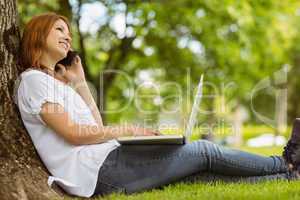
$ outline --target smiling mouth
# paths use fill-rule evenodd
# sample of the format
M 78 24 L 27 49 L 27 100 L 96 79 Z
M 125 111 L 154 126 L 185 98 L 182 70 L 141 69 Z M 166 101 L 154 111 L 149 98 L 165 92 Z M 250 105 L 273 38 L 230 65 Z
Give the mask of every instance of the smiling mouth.
M 65 50 L 69 49 L 68 48 L 68 45 L 66 43 L 62 42 L 60 42 L 60 45 L 61 43 Z

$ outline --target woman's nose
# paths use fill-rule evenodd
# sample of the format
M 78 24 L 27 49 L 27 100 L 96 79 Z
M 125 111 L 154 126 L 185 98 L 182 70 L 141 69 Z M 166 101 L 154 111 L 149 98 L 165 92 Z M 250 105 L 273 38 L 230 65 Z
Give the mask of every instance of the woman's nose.
M 69 44 L 71 44 L 72 38 L 68 35 L 67 36 L 66 34 L 65 39 Z
M 69 37 L 67 37 L 67 40 L 70 44 L 72 39 Z

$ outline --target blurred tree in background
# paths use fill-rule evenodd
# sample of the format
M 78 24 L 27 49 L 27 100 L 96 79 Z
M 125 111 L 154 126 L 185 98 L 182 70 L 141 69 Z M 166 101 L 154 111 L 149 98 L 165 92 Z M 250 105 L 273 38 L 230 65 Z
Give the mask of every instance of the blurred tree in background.
M 278 101 L 278 96 L 285 96 L 278 92 L 288 90 L 288 111 L 289 121 L 299 115 L 300 110 L 299 99 L 300 82 L 298 81 L 299 67 L 300 36 L 299 31 L 300 2 L 291 0 L 283 1 L 269 1 L 257 0 L 253 1 L 209 0 L 137 1 L 131 0 L 108 0 L 104 1 L 82 0 L 65 0 L 47 1 L 19 0 L 18 6 L 21 24 L 26 23 L 32 16 L 43 12 L 52 11 L 65 15 L 72 21 L 73 29 L 73 47 L 80 51 L 83 62 L 86 68 L 87 77 L 94 87 L 97 94 L 97 101 L 105 119 L 109 123 L 124 121 L 142 122 L 146 120 L 148 124 L 158 124 L 168 113 L 184 124 L 184 119 L 190 111 L 193 95 L 193 90 L 197 84 L 201 73 L 205 73 L 205 97 L 201 106 L 201 114 L 198 120 L 213 123 L 220 119 L 228 120 L 232 118 L 237 108 L 241 107 L 248 112 L 248 123 L 262 123 L 261 118 L 257 117 L 257 113 L 271 120 L 270 125 L 276 127 L 278 115 L 284 115 L 286 110 L 284 105 L 280 107 L 280 102 L 284 102 L 284 98 Z M 253 90 L 265 79 L 270 81 L 253 95 Z

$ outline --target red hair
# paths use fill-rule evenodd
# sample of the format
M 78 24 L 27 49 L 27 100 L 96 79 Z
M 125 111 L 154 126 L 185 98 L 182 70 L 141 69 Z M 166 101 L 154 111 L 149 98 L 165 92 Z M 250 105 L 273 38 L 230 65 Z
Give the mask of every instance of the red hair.
M 61 15 L 55 13 L 49 12 L 51 13 L 47 13 L 35 16 L 26 24 L 21 41 L 20 63 L 23 69 L 26 69 L 31 67 L 36 68 L 41 68 L 40 64 L 40 60 L 42 53 L 45 48 L 46 42 L 47 37 L 52 27 L 56 21 L 60 19 L 64 21 L 67 25 L 70 31 L 70 24 L 67 18 Z

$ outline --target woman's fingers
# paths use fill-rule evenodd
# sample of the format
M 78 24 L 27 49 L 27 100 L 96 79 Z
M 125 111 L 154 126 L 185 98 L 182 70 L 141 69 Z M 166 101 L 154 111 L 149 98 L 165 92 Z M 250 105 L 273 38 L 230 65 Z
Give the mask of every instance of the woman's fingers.
M 157 130 L 148 130 L 149 135 L 158 136 L 163 135 Z
M 77 65 L 77 64 L 81 62 L 80 56 L 78 55 L 76 55 L 73 61 L 73 64 Z
M 58 69 L 59 67 L 58 75 L 62 76 L 64 78 L 69 82 L 74 82 L 72 81 L 76 80 L 76 75 L 72 72 L 73 71 L 68 69 L 68 71 L 65 66 L 61 64 L 57 64 Z
M 78 64 L 81 60 L 80 56 L 78 54 L 76 57 L 76 61 Z
M 157 132 L 156 130 L 155 135 L 159 136 L 164 135 L 158 131 Z
M 133 135 L 136 136 L 155 136 L 164 135 L 162 134 L 157 130 L 154 130 L 146 128 L 139 127 L 135 127 L 133 128 L 134 132 Z
M 63 77 L 66 72 L 66 69 L 64 65 L 60 64 L 55 65 L 59 68 L 59 72 Z

